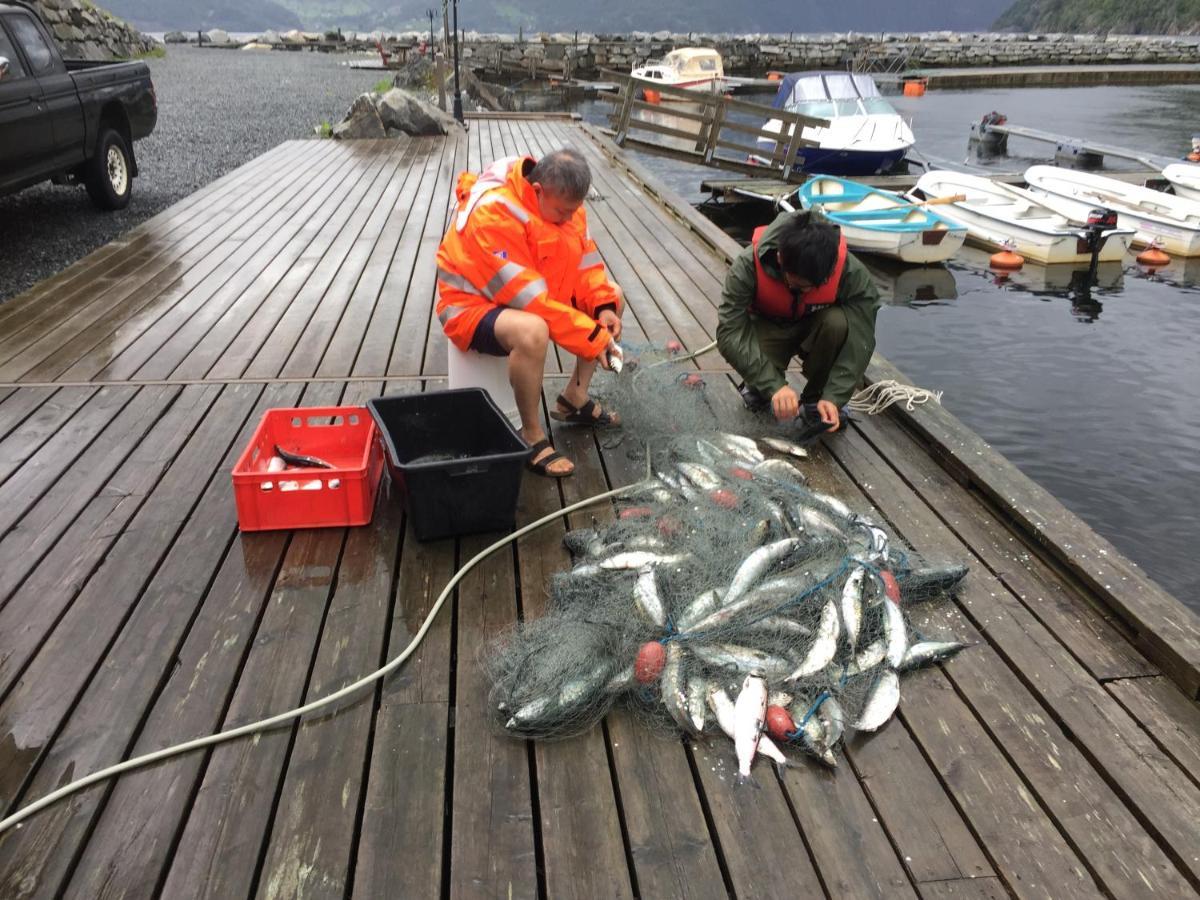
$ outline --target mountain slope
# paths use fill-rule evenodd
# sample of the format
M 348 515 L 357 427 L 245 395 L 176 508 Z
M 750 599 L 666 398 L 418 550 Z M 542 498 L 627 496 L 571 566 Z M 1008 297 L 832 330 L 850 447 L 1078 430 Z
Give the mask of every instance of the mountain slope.
M 995 23 L 994 28 L 1005 30 L 1082 33 L 1150 34 L 1191 34 L 1200 32 L 1200 0 L 1141 0 L 1132 3 L 1127 0 L 1018 0 Z

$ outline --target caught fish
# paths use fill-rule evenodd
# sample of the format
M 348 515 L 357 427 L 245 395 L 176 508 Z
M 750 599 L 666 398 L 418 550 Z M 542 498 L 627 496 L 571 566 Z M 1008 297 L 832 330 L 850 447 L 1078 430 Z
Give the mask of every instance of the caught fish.
M 842 709 L 835 698 L 830 696 L 818 707 L 817 714 L 821 721 L 824 729 L 825 744 L 826 748 L 831 750 L 842 737 L 844 730 L 844 714 Z
M 622 541 L 623 549 L 628 550 L 660 551 L 666 549 L 666 543 L 662 538 L 655 535 L 647 534 L 635 534 Z
M 510 730 L 535 728 L 547 722 L 563 717 L 571 710 L 577 707 L 590 696 L 596 694 L 609 679 L 612 666 L 611 662 L 605 661 L 594 667 L 590 672 L 567 681 L 562 687 L 556 697 L 542 697 L 528 703 L 516 711 L 507 722 L 505 727 Z
M 635 666 L 632 663 L 616 672 L 604 686 L 605 693 L 610 694 L 619 693 L 631 689 L 636 686 Z
M 734 704 L 734 739 L 739 769 L 738 783 L 744 783 L 750 780 L 751 768 L 755 756 L 758 751 L 765 723 L 767 700 L 767 685 L 762 675 L 748 674 L 743 682 L 741 690 Z
M 802 546 L 802 542 L 796 538 L 787 538 L 756 549 L 746 558 L 736 572 L 725 594 L 724 603 L 728 605 L 748 591 L 770 568 L 789 556 Z
M 716 589 L 710 589 L 697 596 L 680 614 L 676 623 L 677 628 L 682 631 L 688 630 L 695 623 L 702 620 L 720 607 L 721 593 Z
M 884 628 L 887 647 L 886 660 L 889 666 L 894 669 L 899 667 L 903 659 L 908 646 L 906 627 L 903 615 L 898 604 L 887 598 L 883 603 L 884 615 Z
M 952 589 L 967 575 L 968 567 L 961 565 L 954 565 L 935 569 L 930 567 L 911 570 L 897 578 L 903 598 L 908 600 Z
M 638 569 L 638 577 L 634 587 L 635 603 L 639 611 L 651 622 L 661 628 L 666 626 L 666 611 L 660 596 L 655 575 L 655 569 L 648 565 Z
M 793 505 L 789 509 L 795 521 L 808 533 L 829 535 L 841 538 L 843 534 L 842 524 L 826 510 L 801 503 Z
M 711 686 L 708 693 L 708 703 L 714 714 L 719 728 L 732 740 L 736 740 L 735 733 L 735 705 L 724 689 L 718 686 Z M 758 753 L 772 760 L 779 767 L 785 767 L 789 764 L 787 758 L 768 735 L 762 734 L 757 749 Z
M 841 599 L 841 606 L 842 622 L 851 654 L 855 651 L 859 632 L 861 626 L 863 585 L 866 572 L 865 567 L 859 566 L 852 571 L 843 588 Z
M 753 613 L 768 614 L 792 600 L 803 588 L 803 584 L 799 579 L 783 576 L 765 583 L 745 594 L 739 599 L 731 603 L 724 603 L 702 619 L 689 623 L 688 630 L 702 633 L 728 624 L 744 616 L 748 616 Z
M 302 468 L 309 468 L 332 469 L 332 464 L 320 458 L 286 451 L 276 444 L 273 449 L 275 455 L 282 459 L 287 465 Z
M 799 726 L 800 744 L 803 749 L 829 767 L 834 768 L 838 765 L 836 759 L 832 752 L 832 743 L 827 736 L 824 722 L 817 716 L 817 710 L 811 709 L 811 704 L 802 701 L 793 705 L 789 712 L 793 719 Z
M 777 706 L 785 709 L 793 704 L 794 698 L 793 694 L 783 691 L 774 691 L 769 694 L 768 699 L 768 706 Z
M 676 465 L 679 470 L 690 483 L 700 490 L 707 492 L 715 491 L 721 487 L 723 483 L 719 475 L 708 467 L 698 463 L 688 462 L 681 462 Z
M 688 675 L 686 690 L 688 716 L 697 735 L 703 732 L 706 719 L 706 699 L 709 689 L 709 681 L 697 672 Z
M 895 671 L 888 670 L 882 674 L 872 687 L 862 711 L 852 727 L 861 731 L 875 731 L 890 719 L 898 705 L 900 697 L 899 678 Z
M 882 663 L 887 653 L 887 644 L 880 639 L 873 642 L 859 652 L 846 668 L 847 677 L 857 675 L 870 670 Z
M 804 475 L 794 466 L 780 459 L 769 459 L 754 466 L 751 473 L 757 478 L 768 478 L 784 485 L 803 485 L 806 480 Z
M 577 576 L 595 576 L 607 571 L 638 570 L 647 567 L 678 565 L 689 558 L 687 554 L 666 555 L 645 551 L 625 551 L 603 559 L 597 562 L 576 566 L 571 573 Z
M 765 458 L 754 442 L 732 435 L 718 435 L 714 442 L 718 448 L 737 461 L 750 467 L 762 462 Z
M 772 615 L 757 619 L 743 626 L 743 630 L 751 633 L 775 636 L 784 636 L 795 639 L 811 635 L 812 631 L 809 627 L 784 615 Z
M 597 556 L 603 553 L 606 544 L 598 530 L 594 528 L 582 528 L 569 531 L 563 536 L 563 544 L 574 559 Z
M 682 730 L 688 733 L 695 733 L 687 711 L 687 699 L 684 682 L 683 663 L 683 650 L 677 642 L 671 642 L 666 645 L 666 662 L 661 679 L 661 691 L 663 703 L 671 717 Z
M 816 638 L 801 663 L 785 680 L 793 681 L 812 676 L 824 669 L 833 659 L 836 653 L 839 631 L 839 618 L 836 603 L 830 599 L 823 608 Z
M 769 680 L 777 680 L 789 671 L 791 664 L 787 659 L 753 648 L 731 644 L 709 644 L 689 642 L 689 648 L 694 656 L 706 664 L 715 668 L 728 668 L 743 674 L 759 673 Z
M 902 673 L 939 661 L 949 659 L 966 647 L 965 643 L 954 641 L 921 641 L 910 646 L 906 651 L 897 670 Z
M 774 437 L 761 437 L 758 442 L 763 445 L 779 453 L 787 455 L 800 459 L 804 459 L 808 458 L 809 454 L 808 450 L 793 442 L 782 438 Z

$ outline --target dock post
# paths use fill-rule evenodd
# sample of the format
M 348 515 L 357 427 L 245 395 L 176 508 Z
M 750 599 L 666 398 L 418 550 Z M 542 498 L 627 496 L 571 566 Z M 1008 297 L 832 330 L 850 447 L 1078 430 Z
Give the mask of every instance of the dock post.
M 435 77 L 437 84 L 439 108 L 444 112 L 447 108 L 446 103 L 444 53 L 440 51 L 435 54 Z

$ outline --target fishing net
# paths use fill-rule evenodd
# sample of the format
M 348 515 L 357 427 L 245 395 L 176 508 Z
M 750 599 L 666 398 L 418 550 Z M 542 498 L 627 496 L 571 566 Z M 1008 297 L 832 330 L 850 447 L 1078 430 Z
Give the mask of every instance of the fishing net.
M 608 453 L 626 453 L 646 475 L 618 500 L 614 520 L 570 531 L 563 539 L 574 565 L 550 579 L 547 614 L 517 625 L 487 646 L 483 657 L 491 678 L 490 704 L 498 728 L 513 736 L 551 739 L 587 730 L 618 702 L 657 723 L 694 735 L 737 732 L 743 688 L 766 691 L 767 707 L 760 720 L 777 744 L 794 744 L 832 766 L 837 742 L 852 729 L 874 730 L 890 717 L 899 699 L 898 676 L 906 670 L 950 656 L 962 646 L 945 637 L 920 634 L 907 619 L 909 606 L 945 596 L 967 572 L 963 566 L 923 560 L 870 517 L 811 487 L 805 474 L 807 455 L 768 415 L 739 425 L 739 435 L 720 429 L 733 418 L 700 377 L 659 348 L 630 350 L 626 372 L 597 386 L 605 401 L 620 410 L 625 426 L 607 442 Z M 766 741 L 757 752 L 778 752 Z

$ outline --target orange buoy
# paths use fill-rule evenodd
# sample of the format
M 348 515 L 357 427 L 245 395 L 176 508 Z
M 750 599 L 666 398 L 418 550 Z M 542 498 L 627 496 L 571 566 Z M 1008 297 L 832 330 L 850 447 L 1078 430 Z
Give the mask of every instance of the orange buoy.
M 642 645 L 637 655 L 635 663 L 635 679 L 642 684 L 650 684 L 657 679 L 665 667 L 666 653 L 664 645 L 657 641 L 651 641 Z
M 779 706 L 772 705 L 767 708 L 765 720 L 767 733 L 774 739 L 780 741 L 788 741 L 790 736 L 796 732 L 796 724 L 787 710 Z
M 657 105 L 661 103 L 661 92 L 652 89 L 646 88 L 643 92 L 646 102 Z
M 768 71 L 766 75 L 766 80 L 774 82 L 783 80 L 784 73 L 779 71 Z
M 989 259 L 989 264 L 991 268 L 1003 270 L 1016 270 L 1021 268 L 1025 261 L 1023 257 L 1009 249 L 1005 249 L 992 255 Z
M 916 97 L 925 95 L 927 85 L 927 80 L 923 78 L 915 78 L 904 81 L 903 88 L 903 95 Z
M 1166 266 L 1170 261 L 1169 255 L 1163 251 L 1156 240 L 1156 241 L 1136 256 L 1136 261 L 1143 266 L 1154 267 L 1159 267 Z

